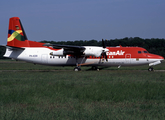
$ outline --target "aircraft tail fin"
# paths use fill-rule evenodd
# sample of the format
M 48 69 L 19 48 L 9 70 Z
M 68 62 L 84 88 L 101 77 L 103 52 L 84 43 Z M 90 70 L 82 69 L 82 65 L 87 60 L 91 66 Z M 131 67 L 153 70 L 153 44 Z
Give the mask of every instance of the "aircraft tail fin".
M 26 34 L 22 25 L 19 17 L 13 17 L 11 18 L 10 18 L 9 22 L 8 37 L 7 42 L 7 46 L 16 47 L 39 47 L 40 45 L 40 48 L 43 44 L 38 42 L 30 41 L 28 40 Z

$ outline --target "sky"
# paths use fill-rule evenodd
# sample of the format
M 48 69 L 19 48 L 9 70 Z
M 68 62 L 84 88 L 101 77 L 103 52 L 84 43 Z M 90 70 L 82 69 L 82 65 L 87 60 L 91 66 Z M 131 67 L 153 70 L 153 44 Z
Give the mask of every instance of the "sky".
M 7 39 L 9 19 L 11 17 L 18 17 L 20 18 L 27 36 L 29 40 L 36 41 L 40 41 L 44 40 L 51 41 L 64 41 L 87 40 L 93 40 L 110 39 L 118 39 L 122 38 L 129 37 L 152 38 L 165 38 L 165 0 L 0 0 L 0 45 L 6 45 Z

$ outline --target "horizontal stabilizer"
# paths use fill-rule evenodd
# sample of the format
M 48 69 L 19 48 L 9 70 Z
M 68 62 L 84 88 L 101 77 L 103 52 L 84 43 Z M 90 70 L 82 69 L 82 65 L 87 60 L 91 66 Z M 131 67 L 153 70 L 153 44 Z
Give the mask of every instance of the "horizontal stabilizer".
M 7 46 L 3 46 L 11 50 L 24 50 L 26 48 L 15 47 Z

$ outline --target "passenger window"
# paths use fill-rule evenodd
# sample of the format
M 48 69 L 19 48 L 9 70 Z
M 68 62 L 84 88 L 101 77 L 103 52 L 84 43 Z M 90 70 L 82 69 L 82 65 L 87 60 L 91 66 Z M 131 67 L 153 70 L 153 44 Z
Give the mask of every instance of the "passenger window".
M 143 52 L 139 51 L 137 52 L 140 54 Z

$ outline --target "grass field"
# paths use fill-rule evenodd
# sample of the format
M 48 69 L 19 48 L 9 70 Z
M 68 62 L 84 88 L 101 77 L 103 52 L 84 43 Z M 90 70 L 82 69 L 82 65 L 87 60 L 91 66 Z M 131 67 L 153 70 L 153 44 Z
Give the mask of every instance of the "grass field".
M 89 70 L 89 67 L 82 67 L 82 71 L 78 72 L 74 72 L 73 69 L 75 67 L 51 67 L 47 66 L 35 65 L 29 63 L 12 61 L 2 61 L 1 59 L 0 64 L 0 120 L 57 120 L 66 119 L 71 120 L 75 119 L 78 120 L 94 119 L 98 120 L 103 119 L 123 120 L 121 119 L 130 120 L 136 119 L 143 120 L 141 119 L 150 120 L 165 120 L 165 71 L 164 73 L 165 66 L 165 62 L 159 65 L 154 67 L 156 71 L 154 72 L 148 72 L 147 70 L 148 66 L 136 67 L 124 67 L 119 69 L 115 68 L 106 68 L 99 71 L 93 71 Z

